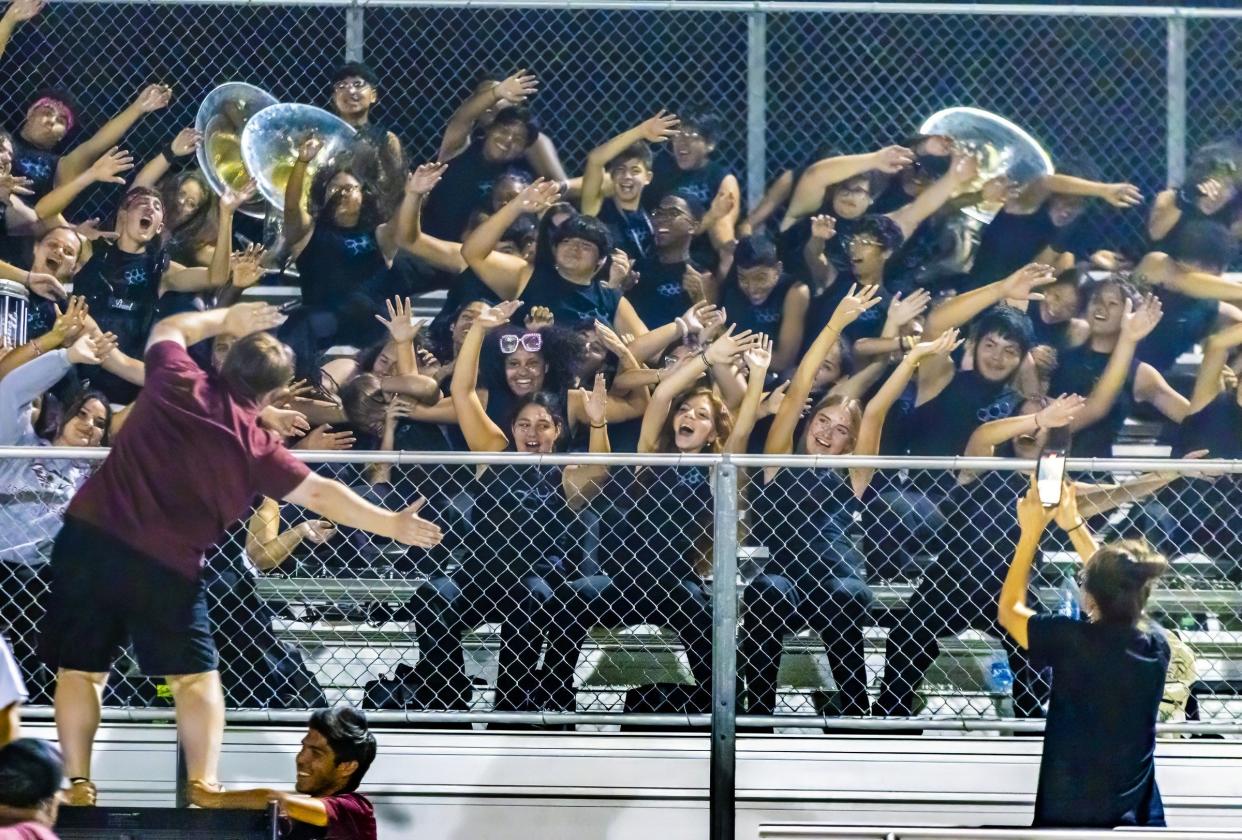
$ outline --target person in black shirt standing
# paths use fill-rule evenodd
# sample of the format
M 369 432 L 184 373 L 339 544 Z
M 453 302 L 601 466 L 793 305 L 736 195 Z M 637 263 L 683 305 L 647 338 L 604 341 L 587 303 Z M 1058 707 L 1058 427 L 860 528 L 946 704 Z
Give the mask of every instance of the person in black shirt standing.
M 652 220 L 642 203 L 644 189 L 653 181 L 652 156 L 649 143 L 661 143 L 676 135 L 679 124 L 678 116 L 662 111 L 642 123 L 612 138 L 591 151 L 588 155 L 582 182 L 580 206 L 584 215 L 597 216 L 609 226 L 614 242 L 636 262 L 650 254 L 653 236 Z M 612 196 L 605 195 L 605 174 L 611 177 Z
M 1078 512 L 1074 486 L 1065 484 L 1058 507 L 1045 507 L 1033 482 L 1017 507 L 1021 534 L 998 601 L 998 621 L 1038 667 L 1052 667 L 1052 686 L 1033 822 L 1034 827 L 1099 828 L 1167 825 L 1155 776 L 1155 726 L 1170 659 L 1169 643 L 1163 631 L 1147 620 L 1144 610 L 1156 580 L 1167 570 L 1166 560 L 1140 541 L 1122 541 L 1097 548 Z M 1066 617 L 1037 615 L 1027 604 L 1029 576 L 1044 531 L 1053 518 L 1070 538 L 1084 562 L 1080 575 L 1086 621 Z

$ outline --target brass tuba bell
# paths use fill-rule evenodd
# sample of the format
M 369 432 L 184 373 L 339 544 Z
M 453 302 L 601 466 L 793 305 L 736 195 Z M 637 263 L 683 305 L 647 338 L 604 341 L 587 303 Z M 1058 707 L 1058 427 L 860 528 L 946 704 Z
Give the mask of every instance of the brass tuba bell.
M 241 189 L 251 177 L 243 160 L 241 149 L 241 138 L 247 122 L 262 110 L 277 103 L 275 97 L 252 85 L 240 82 L 230 82 L 214 88 L 201 103 L 196 116 L 195 127 L 202 137 L 197 153 L 198 166 L 218 196 L 228 188 Z M 264 199 L 258 196 L 239 208 L 240 212 L 255 218 L 264 218 L 266 211 Z
M 1024 186 L 1039 177 L 1053 174 L 1054 170 L 1050 156 L 1031 135 L 1010 121 L 987 111 L 970 107 L 954 107 L 937 112 L 927 119 L 919 129 L 919 134 L 948 136 L 953 139 L 955 148 L 972 154 L 978 160 L 978 177 L 963 189 L 964 193 L 976 192 L 986 182 L 1004 174 L 1017 186 Z M 971 218 L 986 224 L 996 215 L 1000 207 L 986 207 L 982 203 L 962 208 L 962 212 Z
M 285 188 L 297 158 L 298 148 L 304 139 L 313 134 L 321 140 L 323 145 L 317 156 L 307 167 L 305 199 L 316 171 L 321 167 L 329 164 L 351 145 L 356 131 L 340 118 L 320 108 L 302 104 L 284 103 L 268 106 L 247 122 L 241 136 L 241 155 L 247 170 L 253 174 L 260 193 L 274 210 L 283 211 Z

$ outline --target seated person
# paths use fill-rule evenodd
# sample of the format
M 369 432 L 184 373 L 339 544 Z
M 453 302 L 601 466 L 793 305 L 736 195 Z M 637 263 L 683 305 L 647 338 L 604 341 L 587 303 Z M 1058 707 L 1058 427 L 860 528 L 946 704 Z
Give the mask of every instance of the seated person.
M 356 792 L 377 753 L 375 736 L 369 731 L 364 713 L 346 705 L 314 711 L 296 759 L 295 793 L 267 788 L 229 791 L 197 781 L 191 781 L 190 801 L 201 808 L 266 810 L 269 803 L 276 802 L 285 818 L 280 835 L 283 840 L 307 840 L 325 836 L 334 840 L 375 840 L 377 830 L 373 806 L 368 797 Z
M 57 749 L 49 743 L 31 738 L 20 738 L 0 747 L 0 838 L 7 840 L 56 840 L 56 834 L 52 831 L 57 819 L 60 801 L 59 792 L 64 777 L 63 764 Z

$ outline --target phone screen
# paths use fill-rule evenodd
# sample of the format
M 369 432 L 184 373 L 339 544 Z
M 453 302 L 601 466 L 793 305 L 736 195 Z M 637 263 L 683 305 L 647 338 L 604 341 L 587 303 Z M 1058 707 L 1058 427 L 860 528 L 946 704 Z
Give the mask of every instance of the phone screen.
M 1038 461 L 1036 480 L 1037 491 L 1042 504 L 1048 507 L 1053 507 L 1060 503 L 1062 487 L 1065 475 L 1065 455 L 1064 451 L 1046 450 L 1040 457 Z

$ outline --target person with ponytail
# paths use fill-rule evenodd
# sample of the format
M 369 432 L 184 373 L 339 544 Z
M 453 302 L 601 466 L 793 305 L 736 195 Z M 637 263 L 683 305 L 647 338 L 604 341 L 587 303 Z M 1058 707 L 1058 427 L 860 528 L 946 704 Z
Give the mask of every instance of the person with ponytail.
M 1075 828 L 1166 825 L 1154 767 L 1155 727 L 1171 655 L 1166 634 L 1146 617 L 1145 608 L 1157 579 L 1167 570 L 1167 561 L 1141 541 L 1127 540 L 1096 546 L 1078 509 L 1074 485 L 1064 484 L 1059 506 L 1042 505 L 1034 482 L 1016 508 L 1022 532 L 1000 596 L 997 620 L 1021 648 L 1026 649 L 1034 666 L 1052 668 L 1052 686 L 1035 807 L 1034 826 Z M 1028 577 L 1045 527 L 1053 520 L 1065 531 L 1084 563 L 1078 575 L 1085 621 L 1062 616 L 1036 614 L 1027 604 Z

